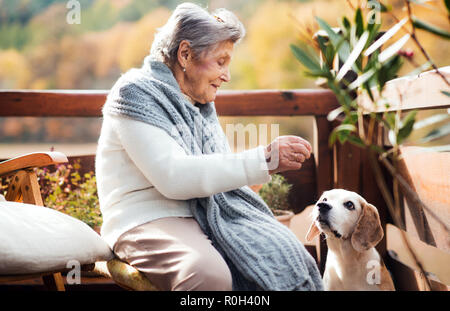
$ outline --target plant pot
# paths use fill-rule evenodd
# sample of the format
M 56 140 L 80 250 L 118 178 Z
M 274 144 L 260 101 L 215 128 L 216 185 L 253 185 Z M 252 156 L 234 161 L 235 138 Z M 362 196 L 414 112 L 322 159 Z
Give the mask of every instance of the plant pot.
M 280 210 L 273 210 L 275 217 L 279 222 L 287 226 L 288 228 L 290 225 L 291 219 L 293 218 L 294 214 L 292 211 Z
M 101 226 L 94 226 L 93 229 L 97 234 L 101 235 L 101 232 L 100 234 L 101 230 Z
M 255 193 L 258 193 L 261 188 L 262 188 L 263 184 L 259 184 L 255 185 L 249 186 Z

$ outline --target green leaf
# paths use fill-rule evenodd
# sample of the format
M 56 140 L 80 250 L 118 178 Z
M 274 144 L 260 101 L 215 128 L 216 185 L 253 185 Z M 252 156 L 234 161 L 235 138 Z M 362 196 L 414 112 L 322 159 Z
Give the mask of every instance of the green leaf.
M 441 93 L 449 97 L 450 97 L 450 92 L 446 91 L 441 91 Z
M 363 33 L 348 58 L 339 71 L 339 72 L 336 78 L 337 81 L 340 81 L 350 69 L 360 55 L 367 41 L 369 34 L 367 31 Z
M 396 120 L 396 113 L 394 112 L 387 112 L 386 111 L 385 116 L 386 125 L 388 125 L 388 128 L 392 130 L 393 129 L 395 128 Z
M 355 17 L 356 29 L 356 33 L 357 37 L 360 37 L 364 31 L 364 22 L 363 20 L 361 8 L 359 8 L 356 10 Z
M 398 53 L 398 52 L 410 38 L 410 34 L 406 34 L 393 44 L 387 48 L 381 53 L 380 53 L 378 57 L 378 61 L 382 63 L 389 59 Z
M 404 76 L 407 77 L 415 77 L 424 71 L 425 71 L 430 68 L 432 63 L 431 61 L 428 61 L 426 62 L 420 66 L 416 68 Z
M 366 50 L 364 54 L 365 56 L 369 56 L 371 54 L 379 48 L 393 36 L 395 35 L 408 20 L 408 18 L 405 18 L 393 26 L 381 36 L 378 40 L 371 44 L 371 46 Z
M 439 145 L 441 146 L 424 147 L 424 148 L 426 151 L 427 152 L 450 152 L 450 145 Z
M 377 86 L 380 93 L 384 86 L 387 82 L 388 81 L 393 79 L 397 77 L 397 73 L 398 71 L 401 67 L 403 63 L 400 55 L 397 54 L 386 62 L 387 63 L 382 64 L 381 68 L 378 69 L 377 76 Z
M 350 21 L 347 19 L 348 18 L 344 16 L 342 20 L 342 24 L 347 31 L 350 31 L 351 25 Z
M 414 124 L 414 130 L 417 130 L 434 124 L 439 123 L 446 120 L 450 118 L 450 114 L 437 114 L 428 117 L 419 121 Z
M 355 125 L 357 123 L 358 119 L 358 115 L 357 111 L 352 110 L 354 111 L 350 111 L 346 116 L 342 124 L 351 124 Z
M 328 69 L 332 67 L 333 57 L 334 59 L 335 51 L 333 45 L 326 42 L 328 40 L 322 36 L 317 36 L 317 41 L 321 50 L 322 54 L 323 57 L 328 67 Z
M 430 24 L 421 20 L 420 20 L 414 16 L 412 16 L 412 22 L 415 27 L 429 32 L 441 37 L 448 39 L 450 39 L 450 32 Z
M 320 65 L 309 56 L 307 52 L 304 51 L 300 48 L 292 44 L 290 46 L 291 50 L 296 58 L 306 67 L 314 74 L 323 72 L 321 69 Z
M 349 135 L 348 137 L 348 141 L 353 144 L 359 147 L 365 148 L 366 146 L 363 141 L 362 141 L 360 137 L 352 135 Z
M 363 83 L 363 89 L 365 89 L 370 98 L 372 102 L 376 102 L 375 101 L 371 88 L 372 90 L 372 87 L 368 81 L 367 81 Z M 369 82 L 371 81 L 370 79 Z
M 373 42 L 373 41 L 375 37 L 376 37 L 379 32 L 380 27 L 381 29 L 381 24 L 371 23 L 373 24 L 368 24 L 367 30 L 369 31 L 369 36 L 367 44 L 368 45 L 375 42 Z
M 380 154 L 386 153 L 385 152 L 385 150 L 380 147 L 381 146 L 375 145 L 370 145 L 369 148 Z
M 340 114 L 343 112 L 344 112 L 344 107 L 342 106 L 339 107 L 329 112 L 327 116 L 327 120 L 330 122 L 334 121 L 338 116 Z
M 397 137 L 397 143 L 400 144 L 411 134 L 415 122 L 415 118 L 417 113 L 417 110 L 412 110 L 414 111 L 409 112 L 406 117 L 402 120 L 402 126 L 399 131 Z
M 342 132 L 346 132 L 346 133 L 350 132 L 354 132 L 357 130 L 355 126 L 351 124 L 342 124 L 333 129 L 333 130 L 330 135 L 329 140 L 329 146 L 332 146 L 335 142 L 338 135 L 338 133 Z M 341 142 L 343 142 L 342 139 Z
M 352 90 L 358 87 L 364 83 L 372 77 L 376 72 L 376 70 L 374 69 L 370 69 L 370 70 L 359 76 L 356 80 L 351 83 L 348 87 L 349 90 Z
M 433 130 L 419 141 L 423 143 L 428 142 L 450 135 L 450 123 L 447 123 L 441 127 Z
M 328 35 L 329 38 L 331 43 L 337 48 L 341 40 L 341 37 L 330 27 L 328 23 L 318 17 L 316 17 L 316 19 L 320 27 L 324 30 L 325 30 Z
M 350 54 L 350 47 L 348 43 L 344 39 L 341 35 L 340 35 L 334 30 L 323 20 L 318 17 L 316 17 L 316 19 L 319 25 L 328 35 L 329 39 L 331 43 L 335 48 L 335 49 L 338 53 L 341 59 L 347 59 L 349 54 Z
M 350 132 L 348 131 L 341 131 L 337 133 L 337 137 L 340 143 L 343 144 L 347 141 L 349 136 L 350 136 Z

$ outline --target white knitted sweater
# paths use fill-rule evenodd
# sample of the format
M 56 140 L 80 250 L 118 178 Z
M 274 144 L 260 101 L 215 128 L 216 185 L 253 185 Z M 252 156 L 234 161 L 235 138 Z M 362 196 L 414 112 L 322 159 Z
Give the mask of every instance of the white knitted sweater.
M 248 185 L 267 183 L 271 178 L 268 173 L 263 146 L 232 154 L 230 150 L 226 157 L 220 154 L 194 155 L 187 155 L 181 146 L 163 130 L 149 124 L 119 116 L 104 115 L 101 133 L 99 140 L 96 159 L 96 173 L 98 192 L 103 221 L 101 235 L 112 249 L 121 234 L 141 224 L 163 217 L 192 217 L 186 200 L 194 198 L 207 197 L 220 192 L 224 192 Z

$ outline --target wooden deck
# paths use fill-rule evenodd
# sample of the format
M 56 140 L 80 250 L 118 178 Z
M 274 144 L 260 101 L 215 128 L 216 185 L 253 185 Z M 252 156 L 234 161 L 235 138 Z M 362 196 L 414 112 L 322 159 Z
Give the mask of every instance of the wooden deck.
M 338 106 L 335 96 L 328 90 L 261 90 L 257 91 L 237 91 L 219 92 L 216 102 L 218 116 L 313 116 L 315 121 L 314 132 L 314 143 L 315 149 L 312 156 L 300 171 L 287 172 L 283 174 L 293 186 L 289 200 L 297 215 L 292 224 L 294 233 L 304 242 L 306 207 L 314 203 L 323 191 L 334 188 L 343 188 L 357 192 L 378 208 L 382 223 L 386 232 L 387 224 L 391 223 L 386 204 L 376 184 L 374 175 L 370 167 L 367 151 L 349 144 L 328 146 L 328 137 L 336 123 L 327 121 L 327 114 Z M 101 108 L 107 96 L 107 91 L 49 91 L 5 90 L 0 92 L 0 117 L 51 116 L 74 117 L 101 117 Z M 414 189 L 417 194 L 431 209 L 448 224 L 450 224 L 450 166 L 450 152 L 426 152 L 423 148 L 413 149 L 404 148 L 404 165 L 400 172 Z M 434 221 L 429 212 L 411 202 L 405 202 L 403 209 L 407 234 L 422 241 L 444 255 L 450 252 L 448 234 Z M 408 96 L 403 98 L 400 109 L 441 109 L 450 107 L 450 99 L 443 97 L 439 84 L 426 82 L 435 79 L 435 73 L 420 76 L 416 81 L 420 86 L 421 94 L 425 92 L 426 96 Z M 376 247 L 395 276 L 397 289 L 420 289 L 420 277 L 407 263 L 395 260 L 388 254 L 387 237 Z M 326 253 L 326 248 L 323 241 L 315 240 L 318 264 L 323 271 Z M 386 96 L 397 96 L 395 85 L 404 85 L 405 79 L 390 81 Z M 87 163 L 93 162 L 94 154 L 81 159 Z M 372 111 L 381 112 L 382 108 L 376 107 Z M 387 171 L 383 171 L 384 176 L 390 176 Z M 446 76 L 450 79 L 450 72 L 445 72 Z M 384 139 L 384 133 L 379 132 L 380 137 Z

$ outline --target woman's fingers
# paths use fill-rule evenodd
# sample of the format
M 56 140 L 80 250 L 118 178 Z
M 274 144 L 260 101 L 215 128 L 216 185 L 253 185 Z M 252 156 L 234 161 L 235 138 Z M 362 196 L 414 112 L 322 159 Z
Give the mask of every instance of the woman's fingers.
M 287 135 L 278 137 L 266 148 L 266 156 L 275 152 L 275 153 L 279 155 L 278 160 L 278 164 L 277 168 L 274 172 L 280 172 L 292 170 L 297 170 L 301 168 L 303 162 L 310 158 L 312 150 L 312 148 L 309 142 L 302 138 L 297 136 L 291 136 Z
M 305 146 L 310 153 L 312 152 L 312 147 L 310 143 L 305 139 L 302 139 L 304 138 L 297 136 L 288 135 L 284 136 L 281 136 L 281 137 L 286 139 L 289 143 L 296 144 L 301 144 Z
M 306 158 L 307 159 L 311 158 L 310 157 L 311 152 L 305 144 L 301 143 L 295 143 L 290 145 L 293 153 L 298 153 L 303 154 Z

